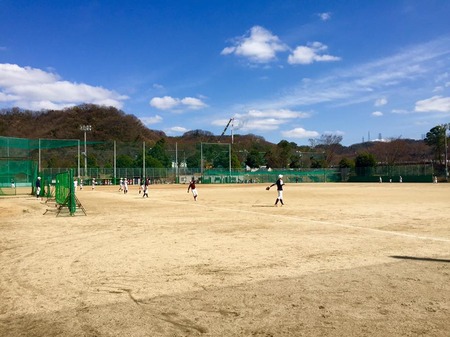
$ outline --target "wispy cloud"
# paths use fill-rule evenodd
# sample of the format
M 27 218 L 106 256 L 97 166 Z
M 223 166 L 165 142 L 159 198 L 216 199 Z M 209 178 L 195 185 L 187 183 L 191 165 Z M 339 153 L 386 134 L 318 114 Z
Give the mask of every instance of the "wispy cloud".
M 113 106 L 117 108 L 121 108 L 124 100 L 128 99 L 128 97 L 107 89 L 82 83 L 75 83 L 63 80 L 57 74 L 48 72 L 40 69 L 29 67 L 24 67 L 14 64 L 0 64 L 0 101 L 8 104 L 17 106 L 26 109 L 36 110 L 47 109 L 59 109 L 84 103 L 91 103 L 101 105 Z
M 264 109 L 296 109 L 301 106 L 310 106 L 322 103 L 329 103 L 335 105 L 352 104 L 377 100 L 376 103 L 383 104 L 385 99 L 379 99 L 380 93 L 384 97 L 384 91 L 406 94 L 410 92 L 409 87 L 421 81 L 421 90 L 426 90 L 422 81 L 427 77 L 441 72 L 449 66 L 448 56 L 450 55 L 450 38 L 442 38 L 420 45 L 405 49 L 401 52 L 388 57 L 352 67 L 337 69 L 327 76 L 303 80 L 296 85 L 284 90 L 272 99 L 249 103 L 249 105 L 260 107 Z M 432 92 L 432 86 L 428 90 Z
M 450 111 L 450 97 L 434 96 L 428 99 L 417 101 L 415 107 L 415 111 L 418 112 L 436 112 L 449 113 Z
M 147 126 L 155 124 L 160 123 L 164 120 L 163 119 L 161 116 L 157 115 L 149 117 L 141 117 L 140 120 Z
M 246 116 L 250 118 L 258 118 L 275 117 L 279 119 L 287 119 L 302 118 L 306 118 L 310 117 L 310 114 L 306 112 L 295 111 L 287 109 L 282 109 L 274 110 L 276 109 L 263 110 L 259 110 L 251 109 L 253 110 L 249 110 Z
M 155 89 L 161 90 L 164 89 L 164 86 L 160 84 L 156 83 L 155 83 L 151 86 Z
M 388 102 L 386 98 L 384 97 L 377 99 L 374 104 L 374 106 L 376 106 L 377 107 L 386 105 Z

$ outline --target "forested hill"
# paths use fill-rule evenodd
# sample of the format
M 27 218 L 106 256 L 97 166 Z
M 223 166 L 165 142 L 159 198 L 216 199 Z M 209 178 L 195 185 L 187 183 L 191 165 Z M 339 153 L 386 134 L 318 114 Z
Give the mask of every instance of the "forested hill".
M 191 130 L 178 137 L 168 137 L 164 132 L 147 128 L 136 116 L 128 114 L 113 107 L 86 104 L 61 110 L 40 111 L 42 112 L 22 110 L 15 108 L 0 110 L 0 136 L 36 139 L 76 139 L 83 140 L 84 134 L 80 129 L 80 125 L 91 125 L 93 130 L 89 132 L 88 138 L 89 142 L 115 141 L 123 143 L 134 143 L 120 148 L 125 149 L 140 147 L 144 140 L 150 148 L 162 139 L 167 151 L 174 150 L 176 142 L 180 152 L 191 154 L 197 151 L 200 143 L 219 143 L 227 144 L 231 143 L 231 135 L 218 136 L 203 130 Z M 420 141 L 405 139 L 397 139 L 386 142 L 367 142 L 346 147 L 340 144 L 341 137 L 322 135 L 315 146 L 299 146 L 295 143 L 282 140 L 277 144 L 270 143 L 260 136 L 249 134 L 247 135 L 234 135 L 233 150 L 240 163 L 234 163 L 241 168 L 245 160 L 250 167 L 265 165 L 271 167 L 300 167 L 312 165 L 316 167 L 325 167 L 336 166 L 344 158 L 354 159 L 357 154 L 365 152 L 370 153 L 380 162 L 396 163 L 401 162 L 415 163 L 428 161 L 433 155 L 431 147 L 427 146 L 424 141 Z M 443 158 L 437 148 L 435 158 Z M 318 153 L 322 153 L 320 161 L 313 157 Z M 249 164 L 254 157 L 258 159 L 252 164 Z
M 93 105 L 81 105 L 61 110 L 51 110 L 43 112 L 39 112 L 23 110 L 16 108 L 2 110 L 0 114 L 0 136 L 14 137 L 36 139 L 83 139 L 83 133 L 80 129 L 80 125 L 92 125 L 92 130 L 89 134 L 89 140 L 94 141 L 119 140 L 124 142 L 147 141 L 155 141 L 166 136 L 163 131 L 149 130 L 136 116 L 127 114 L 113 107 L 109 107 Z
M 89 132 L 89 141 L 108 141 L 115 140 L 121 142 L 140 142 L 145 141 L 151 144 L 163 138 L 167 144 L 182 143 L 186 146 L 193 147 L 200 142 L 230 142 L 230 135 L 216 136 L 210 132 L 201 130 L 192 130 L 179 137 L 168 137 L 164 132 L 147 128 L 136 116 L 128 114 L 113 107 L 100 106 L 87 104 L 60 110 L 53 110 L 40 112 L 24 110 L 13 108 L 0 111 L 0 136 L 36 139 L 82 139 L 84 134 L 80 129 L 80 125 L 91 125 L 93 130 Z M 235 141 L 244 147 L 259 146 L 265 148 L 273 145 L 262 137 L 250 134 L 245 136 L 235 135 Z

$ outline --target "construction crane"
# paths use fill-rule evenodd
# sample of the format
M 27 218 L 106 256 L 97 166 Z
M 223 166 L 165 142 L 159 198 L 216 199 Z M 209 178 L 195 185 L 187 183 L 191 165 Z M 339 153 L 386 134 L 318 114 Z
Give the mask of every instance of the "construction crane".
M 219 143 L 220 141 L 220 140 L 227 130 L 231 123 L 231 141 L 232 145 L 234 141 L 233 130 L 233 124 L 234 118 L 230 118 L 230 119 L 227 124 L 223 131 L 218 140 Z

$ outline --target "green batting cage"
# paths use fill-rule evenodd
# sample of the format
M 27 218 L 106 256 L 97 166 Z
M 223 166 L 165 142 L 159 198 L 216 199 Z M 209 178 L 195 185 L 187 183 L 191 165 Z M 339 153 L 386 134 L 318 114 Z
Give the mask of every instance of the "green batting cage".
M 63 163 L 65 167 L 79 167 L 80 148 L 80 144 L 79 140 L 62 140 L 32 139 L 8 137 L 0 137 L 0 195 L 19 194 L 26 194 L 30 192 L 34 194 L 34 183 L 38 176 L 42 176 L 42 170 L 43 168 L 52 167 L 57 157 L 58 163 Z M 43 183 L 46 187 L 55 177 L 47 177 L 43 176 Z

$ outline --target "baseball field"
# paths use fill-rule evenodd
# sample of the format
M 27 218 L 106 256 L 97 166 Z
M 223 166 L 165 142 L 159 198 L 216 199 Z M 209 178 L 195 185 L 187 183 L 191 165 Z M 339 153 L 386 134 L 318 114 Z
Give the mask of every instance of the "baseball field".
M 185 185 L 150 185 L 149 198 L 143 198 L 136 186 L 131 186 L 127 195 L 119 191 L 117 186 L 86 187 L 75 193 L 88 214 L 77 212 L 75 216 L 56 215 L 54 204 L 28 196 L 0 198 L 0 336 L 103 336 L 431 336 L 449 337 L 450 326 L 450 184 L 373 183 L 369 184 L 323 183 L 285 185 L 283 207 L 274 207 L 276 190 L 265 191 L 266 185 L 197 185 L 199 196 L 196 203 Z

